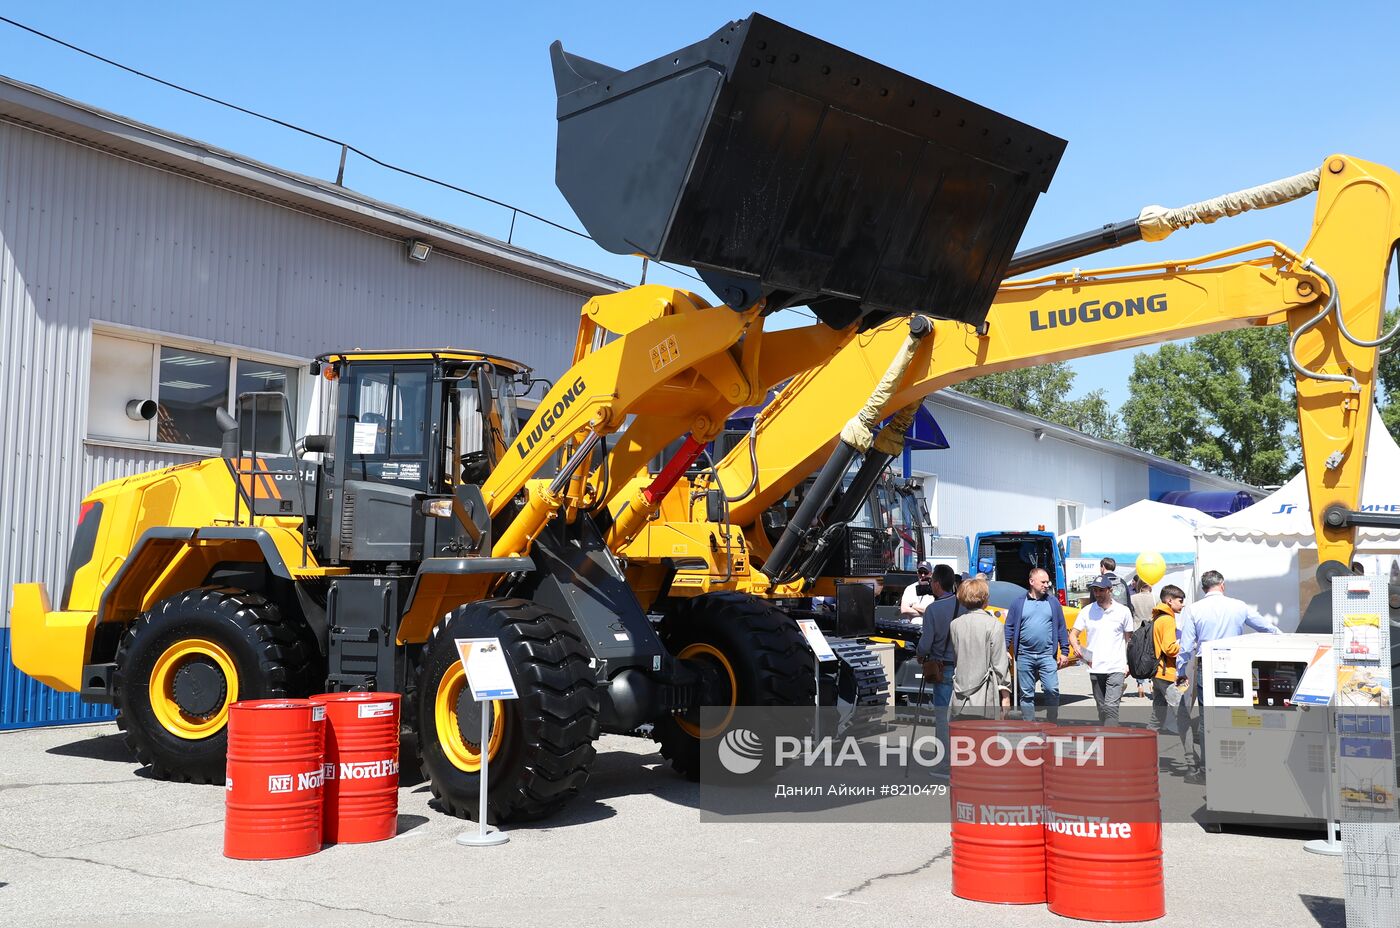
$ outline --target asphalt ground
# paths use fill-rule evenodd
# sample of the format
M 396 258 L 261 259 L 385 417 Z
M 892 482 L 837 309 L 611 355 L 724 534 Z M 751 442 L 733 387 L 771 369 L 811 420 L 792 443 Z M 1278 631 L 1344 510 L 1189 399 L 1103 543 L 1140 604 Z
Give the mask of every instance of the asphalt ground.
M 1045 926 L 1074 924 L 1040 906 L 992 906 L 952 897 L 950 825 L 909 823 L 882 824 L 701 822 L 698 787 L 675 776 L 649 741 L 607 735 L 585 792 L 556 819 L 510 830 L 510 843 L 492 848 L 462 848 L 453 839 L 473 825 L 436 812 L 426 785 L 406 776 L 399 795 L 399 835 L 384 843 L 329 847 L 308 858 L 263 862 L 228 861 L 222 855 L 223 789 L 157 781 L 138 772 L 113 723 L 0 733 L 0 926 L 322 926 L 437 925 L 442 926 L 739 925 L 870 925 Z M 1209 926 L 1251 924 L 1343 928 L 1342 861 L 1304 853 L 1305 835 L 1258 830 L 1211 834 L 1195 823 L 1164 825 L 1166 924 Z M 1089 685 L 1083 670 L 1064 672 L 1065 693 L 1081 700 Z

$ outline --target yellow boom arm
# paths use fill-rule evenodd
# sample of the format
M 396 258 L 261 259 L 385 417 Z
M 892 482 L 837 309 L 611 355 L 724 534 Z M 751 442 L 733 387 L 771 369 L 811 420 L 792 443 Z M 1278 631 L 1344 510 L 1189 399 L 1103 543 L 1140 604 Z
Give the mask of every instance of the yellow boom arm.
M 1380 335 L 1384 276 L 1389 254 L 1400 239 L 1400 176 L 1386 167 L 1336 155 L 1321 168 L 1312 234 L 1300 254 L 1268 240 L 1188 261 L 1046 275 L 1002 284 L 981 335 L 968 326 L 942 320 L 920 345 L 904 379 L 883 405 L 887 415 L 936 391 L 975 376 L 1250 325 L 1288 324 L 1293 337 L 1300 433 L 1321 560 L 1349 563 L 1352 526 L 1325 524 L 1325 513 L 1357 509 L 1377 360 L 1376 347 L 1365 344 Z M 754 490 L 729 508 L 733 524 L 750 527 L 750 538 L 764 548 L 753 527 L 762 511 L 795 487 L 831 453 L 842 425 L 856 413 L 907 336 L 908 326 L 901 319 L 858 336 L 828 360 L 798 375 L 761 415 L 754 437 L 759 476 L 753 481 L 748 445 L 741 445 L 717 465 L 718 480 L 730 493 L 754 483 Z

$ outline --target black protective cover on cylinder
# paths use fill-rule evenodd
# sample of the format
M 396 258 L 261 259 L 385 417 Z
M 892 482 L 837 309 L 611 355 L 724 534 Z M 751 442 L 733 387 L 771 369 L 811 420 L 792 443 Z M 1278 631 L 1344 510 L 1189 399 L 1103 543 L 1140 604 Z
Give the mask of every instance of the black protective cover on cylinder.
M 829 325 L 874 325 L 892 316 L 917 313 L 981 323 L 1035 202 L 1050 182 L 1066 143 L 1052 135 L 757 14 L 725 26 L 706 40 L 624 72 L 565 52 L 557 41 L 551 49 L 558 100 L 557 184 L 588 231 L 605 249 L 692 266 L 727 304 L 740 309 L 768 297 L 770 309 L 806 303 Z

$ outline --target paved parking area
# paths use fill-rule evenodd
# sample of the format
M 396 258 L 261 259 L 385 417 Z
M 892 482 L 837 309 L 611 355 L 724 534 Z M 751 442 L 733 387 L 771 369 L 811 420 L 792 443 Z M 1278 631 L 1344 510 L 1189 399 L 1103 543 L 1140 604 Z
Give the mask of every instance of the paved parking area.
M 457 846 L 452 839 L 469 825 L 433 810 L 426 785 L 406 781 L 400 792 L 400 832 L 388 843 L 328 848 L 308 859 L 240 863 L 222 858 L 223 789 L 155 781 L 137 772 L 113 724 L 0 733 L 0 924 L 33 926 L 323 926 L 436 925 L 441 926 L 738 925 L 875 925 L 1042 926 L 1074 924 L 1039 907 L 997 907 L 966 902 L 950 895 L 951 842 L 948 824 L 742 824 L 701 822 L 697 787 L 674 776 L 649 741 L 606 736 L 587 792 L 561 816 L 539 826 L 512 830 L 510 844 L 482 849 Z M 1169 924 L 1204 926 L 1253 924 L 1343 928 L 1341 862 L 1305 854 L 1301 836 L 1262 832 L 1209 834 L 1195 824 L 1168 824 L 1164 836 Z

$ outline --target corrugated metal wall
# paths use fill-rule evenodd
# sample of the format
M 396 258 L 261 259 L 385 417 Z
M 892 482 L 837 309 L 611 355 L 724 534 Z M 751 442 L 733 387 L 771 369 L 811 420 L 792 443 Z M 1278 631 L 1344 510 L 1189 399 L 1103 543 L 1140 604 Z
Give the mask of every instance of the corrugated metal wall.
M 0 121 L 0 471 L 0 589 L 8 624 L 9 587 L 15 581 L 45 580 L 55 600 L 79 502 L 86 489 L 102 481 L 190 459 L 184 456 L 84 443 L 90 326 L 93 321 L 114 322 L 190 338 L 306 357 L 331 349 L 360 347 L 452 346 L 477 348 L 527 362 L 549 377 L 569 363 L 582 295 L 438 253 L 425 264 L 408 263 L 399 242 Z M 14 723 L 10 703 L 18 681 L 0 683 L 0 728 Z M 56 706 L 34 699 L 37 713 L 56 711 Z M 16 675 L 6 653 L 0 671 Z
M 935 395 L 928 406 L 952 445 L 948 450 L 913 453 L 912 465 L 916 472 L 937 475 L 936 510 L 931 500 L 930 509 L 940 534 L 974 535 L 980 531 L 1033 529 L 1042 524 L 1052 531 L 1057 530 L 1057 499 L 1083 503 L 1082 524 L 1149 497 L 1149 464 L 1143 461 L 1065 441 L 1048 434 L 1038 442 L 1030 425 L 1024 428 L 940 403 Z M 1193 488 L 1212 489 L 1229 484 L 1186 480 Z

